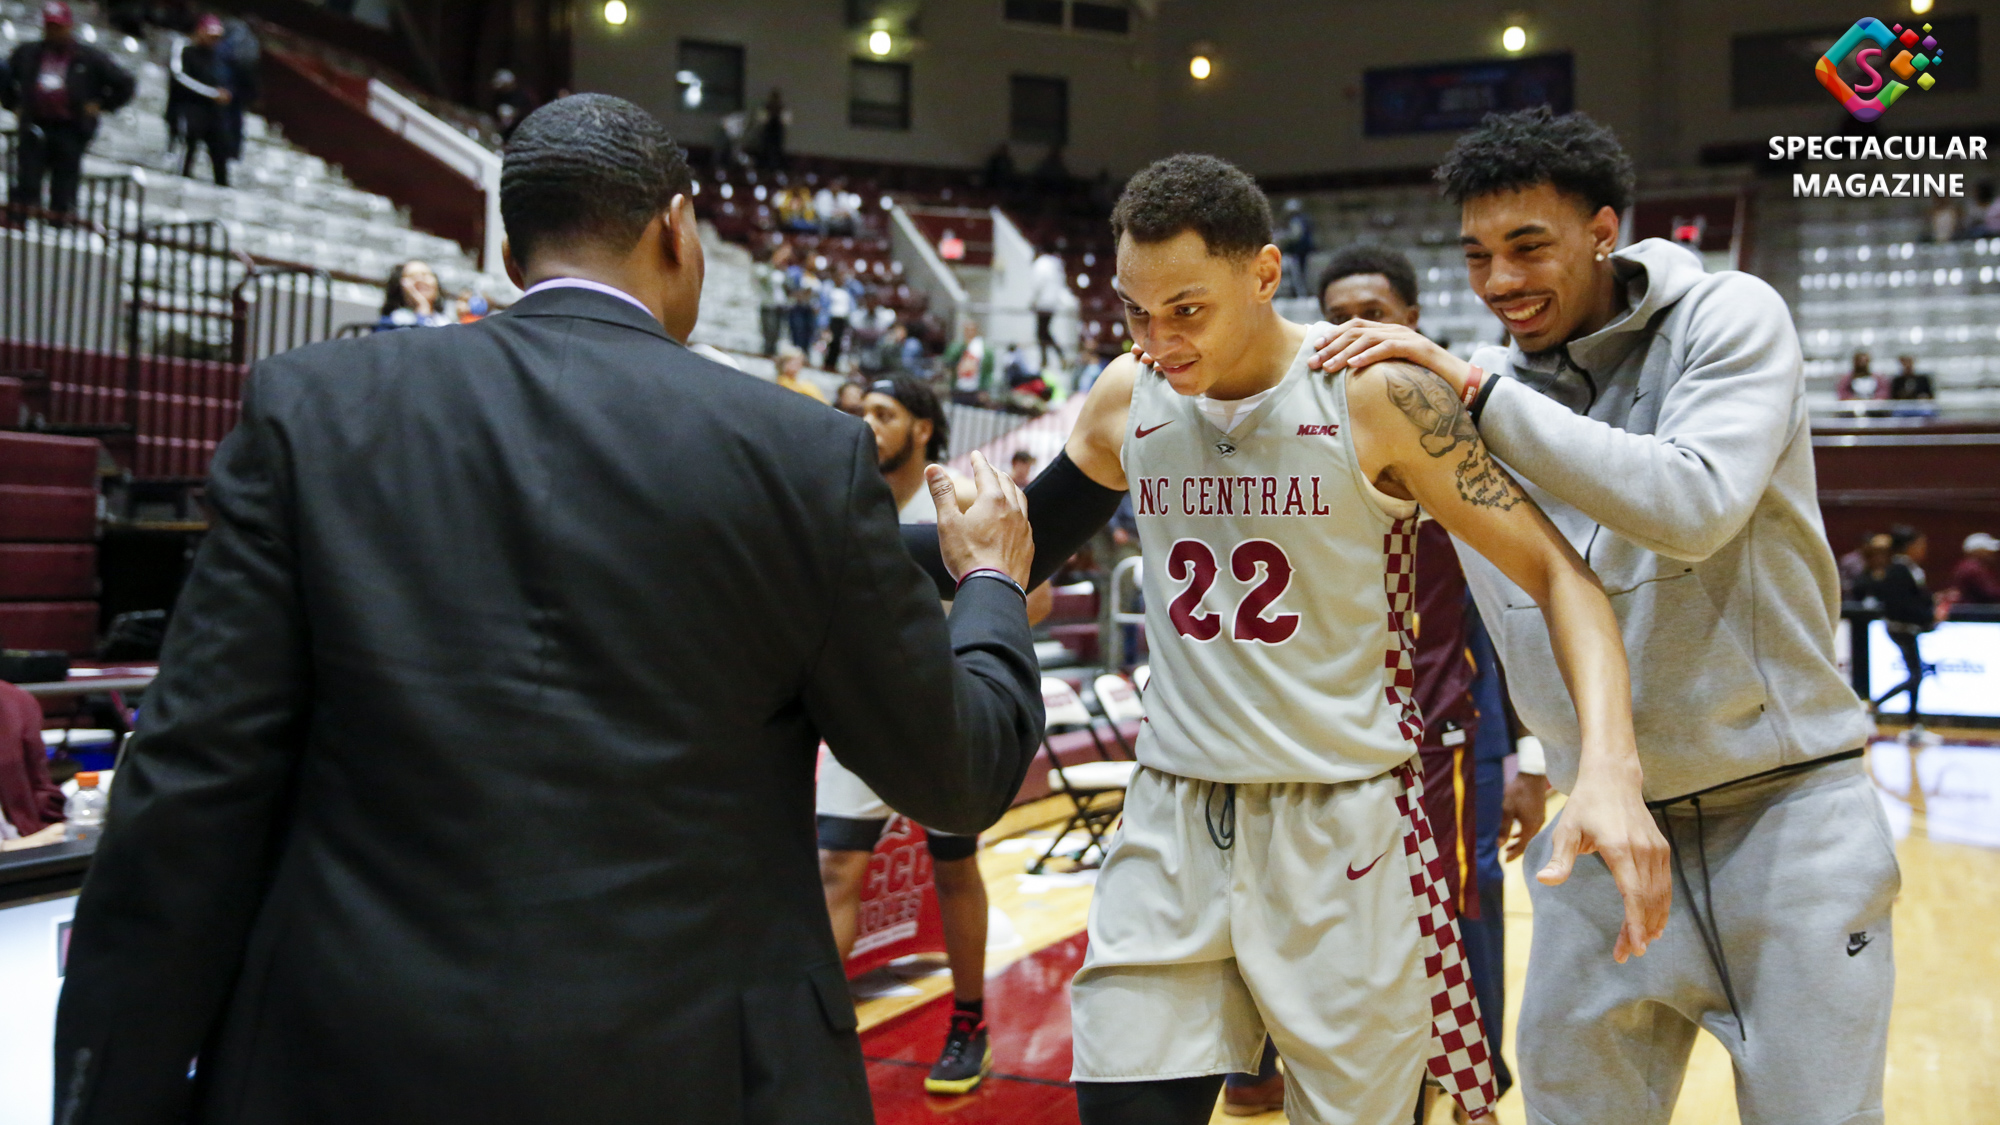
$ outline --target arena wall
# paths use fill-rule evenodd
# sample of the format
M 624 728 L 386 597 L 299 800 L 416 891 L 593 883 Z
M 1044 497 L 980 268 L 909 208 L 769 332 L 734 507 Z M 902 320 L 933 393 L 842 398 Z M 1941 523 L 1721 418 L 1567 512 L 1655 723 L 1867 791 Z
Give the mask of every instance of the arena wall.
M 1007 132 L 1009 74 L 1062 76 L 1070 82 L 1069 169 L 1084 176 L 1104 167 L 1121 176 L 1167 150 L 1194 149 L 1225 155 L 1264 175 L 1421 166 L 1436 159 L 1452 139 L 1448 132 L 1379 139 L 1362 138 L 1360 84 L 1365 68 L 1498 57 L 1504 7 L 1479 0 L 1431 0 L 1414 4 L 1225 4 L 1166 0 L 1152 20 L 1135 14 L 1129 38 L 1049 33 L 1004 23 L 998 0 L 924 4 L 920 39 L 904 60 L 913 64 L 912 127 L 907 133 L 851 127 L 847 121 L 847 59 L 864 55 L 860 33 L 845 27 L 842 5 L 791 0 L 691 0 L 671 6 L 633 0 L 628 25 L 610 29 L 593 1 L 580 9 L 575 47 L 577 86 L 628 96 L 661 113 L 690 143 L 712 143 L 720 118 L 678 109 L 671 77 L 681 37 L 741 44 L 746 48 L 746 99 L 757 103 L 775 83 L 783 88 L 794 112 L 793 149 L 829 155 L 961 166 L 979 165 Z M 1868 13 L 1894 19 L 1908 9 L 1876 12 L 1835 0 L 1771 0 L 1748 9 L 1719 0 L 1549 0 L 1527 12 L 1528 52 L 1573 51 L 1578 105 L 1616 127 L 1646 168 L 1692 167 L 1705 146 L 1756 141 L 1774 134 L 1833 133 L 1852 122 L 1833 104 L 1735 112 L 1730 105 L 1730 49 L 1733 35 L 1842 25 Z M 2000 14 L 1980 20 L 1981 91 L 1914 94 L 1894 109 L 1893 131 L 2000 126 Z M 1188 76 L 1187 59 L 1198 44 L 1215 58 L 1215 75 L 1202 84 Z M 1940 0 L 1930 19 L 1980 10 L 1972 0 Z M 1040 158 L 1040 147 L 1022 145 L 1015 158 L 1026 165 Z M 1975 44 L 1946 44 L 1970 62 Z

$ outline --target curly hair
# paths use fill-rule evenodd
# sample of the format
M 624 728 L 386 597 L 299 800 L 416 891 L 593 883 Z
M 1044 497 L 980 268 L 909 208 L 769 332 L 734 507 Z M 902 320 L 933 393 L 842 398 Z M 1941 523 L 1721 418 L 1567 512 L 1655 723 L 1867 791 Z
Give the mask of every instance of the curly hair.
M 1384 277 L 1402 300 L 1410 306 L 1418 305 L 1419 291 L 1415 270 L 1407 256 L 1397 251 L 1374 245 L 1353 245 L 1339 251 L 1320 274 L 1315 294 L 1322 298 L 1328 285 L 1350 276 L 1379 274 Z
M 1631 206 L 1635 185 L 1634 165 L 1612 131 L 1580 111 L 1557 116 L 1547 105 L 1511 113 L 1487 115 L 1478 127 L 1460 137 L 1433 174 L 1448 201 L 1459 204 L 1480 196 L 1526 189 L 1548 182 L 1559 191 L 1582 199 L 1593 213 L 1606 205 L 1621 214 Z
M 1273 220 L 1268 200 L 1253 178 L 1229 162 L 1210 155 L 1178 154 L 1155 162 L 1129 179 L 1110 217 L 1114 240 L 1129 234 L 1138 243 L 1158 243 L 1192 229 L 1202 237 L 1210 254 L 1235 258 L 1252 257 L 1272 240 Z
M 505 146 L 501 176 L 501 215 L 516 261 L 523 263 L 541 246 L 593 239 L 624 250 L 635 244 L 649 221 L 669 207 L 675 195 L 691 193 L 693 179 L 685 156 L 662 123 L 640 107 L 623 99 L 601 94 L 579 94 L 546 104 L 521 120 Z

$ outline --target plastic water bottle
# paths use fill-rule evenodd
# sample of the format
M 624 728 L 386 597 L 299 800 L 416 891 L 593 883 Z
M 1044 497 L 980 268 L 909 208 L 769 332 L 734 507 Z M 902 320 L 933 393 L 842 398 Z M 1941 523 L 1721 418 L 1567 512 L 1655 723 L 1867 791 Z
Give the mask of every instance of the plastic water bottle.
M 82 772 L 76 775 L 77 791 L 66 800 L 65 812 L 67 824 L 65 838 L 72 841 L 94 839 L 101 833 L 107 805 L 107 796 L 99 784 L 99 774 L 95 772 Z

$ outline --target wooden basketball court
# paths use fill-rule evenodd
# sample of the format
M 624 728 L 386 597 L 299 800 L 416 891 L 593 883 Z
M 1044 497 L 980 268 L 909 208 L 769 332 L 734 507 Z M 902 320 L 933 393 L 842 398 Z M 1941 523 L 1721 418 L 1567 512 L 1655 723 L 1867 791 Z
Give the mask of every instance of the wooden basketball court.
M 1872 746 L 1868 761 L 1896 831 L 1904 882 L 1896 911 L 1897 999 L 1892 1019 L 1885 1101 L 1886 1119 L 1899 1125 L 1957 1125 L 1999 1119 L 2000 1060 L 2000 742 L 1984 731 L 1941 731 L 1938 745 L 1920 745 L 1914 754 L 1890 737 Z M 995 1075 L 968 1099 L 935 1099 L 922 1093 L 922 1077 L 942 1040 L 950 981 L 940 958 L 901 965 L 858 984 L 864 1047 L 880 1125 L 904 1125 L 948 1118 L 960 1124 L 1074 1125 L 1076 1104 L 1066 1082 L 1070 1063 L 1067 982 L 1081 958 L 1091 876 L 1027 875 L 1024 868 L 1043 845 L 1058 807 L 1046 800 L 1017 809 L 990 834 L 980 860 L 997 917 L 989 958 L 989 1018 L 994 1025 Z M 1735 1125 L 1730 1059 L 1718 1042 L 1702 1034 L 1690 1064 L 1673 1125 Z M 1525 975 L 1532 919 L 1519 862 L 1507 865 L 1508 994 L 1513 1005 Z M 1501 1125 L 1525 1125 L 1521 1095 L 1509 1093 L 1496 1115 Z M 1214 1122 L 1284 1123 L 1281 1112 L 1239 1119 L 1217 1111 Z M 1449 1106 L 1438 1105 L 1431 1125 L 1450 1122 Z M 1513 1027 L 1507 1027 L 1503 1050 L 1514 1059 Z

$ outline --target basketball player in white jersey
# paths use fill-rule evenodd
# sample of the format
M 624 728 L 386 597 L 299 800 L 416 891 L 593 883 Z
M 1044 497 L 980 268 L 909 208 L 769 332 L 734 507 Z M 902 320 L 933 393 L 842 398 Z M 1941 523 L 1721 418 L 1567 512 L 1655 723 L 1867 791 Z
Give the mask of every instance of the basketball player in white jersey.
M 982 1001 L 989 903 L 977 859 L 978 837 L 953 835 L 925 829 L 953 983 L 955 1007 L 944 1047 L 925 1083 L 928 1093 L 951 1096 L 975 1091 L 990 1068 L 992 1055 Z M 823 886 L 839 952 L 845 960 L 857 940 L 859 904 L 871 854 L 893 811 L 866 783 L 828 754 L 821 764 L 815 801 Z M 927 467 L 941 458 L 949 442 L 948 423 L 934 391 L 914 378 L 900 377 L 870 383 L 862 403 L 864 417 L 876 437 L 879 466 L 896 499 L 902 524 L 937 524 L 936 502 L 926 480 Z M 977 494 L 967 481 L 954 479 L 954 495 L 969 498 Z
M 1132 492 L 1142 546 L 1152 677 L 1125 816 L 1091 904 L 1088 957 L 1073 986 L 1075 1076 L 1083 1125 L 1205 1123 L 1226 1072 L 1254 1069 L 1267 1029 L 1288 1065 L 1287 1113 L 1295 1124 L 1396 1125 L 1409 1120 L 1426 1070 L 1479 1119 L 1490 1113 L 1491 1071 L 1411 768 L 1423 722 L 1411 697 L 1411 580 L 1417 506 L 1512 577 L 1540 606 L 1584 732 L 1584 763 L 1543 881 L 1562 881 L 1580 854 L 1598 852 L 1626 896 L 1623 925 L 1604 932 L 1605 956 L 1640 954 L 1665 925 L 1670 895 L 1666 845 L 1643 804 L 1618 625 L 1594 576 L 1520 488 L 1492 461 L 1449 385 L 1413 364 L 1379 364 L 1352 381 L 1308 370 L 1309 342 L 1330 330 L 1285 322 L 1271 306 L 1282 273 L 1267 201 L 1247 174 L 1213 157 L 1177 155 L 1133 177 L 1113 214 L 1118 280 L 1133 337 L 1151 365 L 1123 356 L 1096 382 L 1053 478 L 1069 473 L 1075 494 Z M 1061 523 L 1060 504 L 1030 494 L 1031 517 Z

